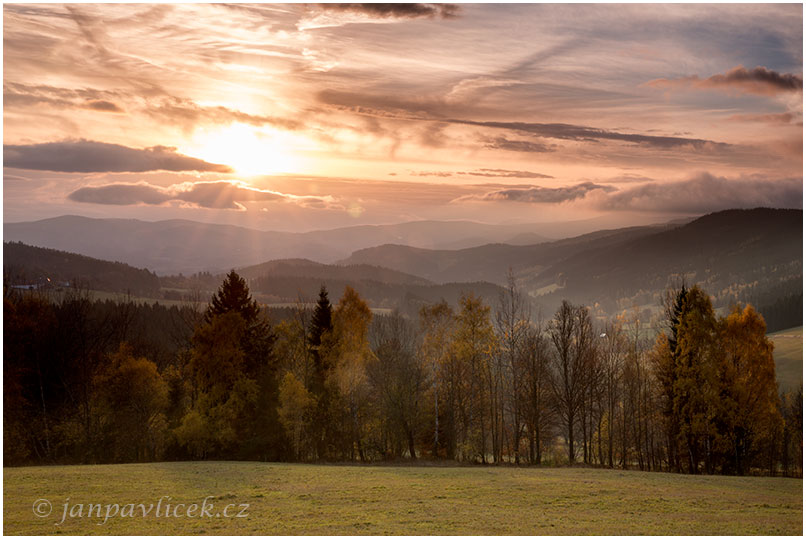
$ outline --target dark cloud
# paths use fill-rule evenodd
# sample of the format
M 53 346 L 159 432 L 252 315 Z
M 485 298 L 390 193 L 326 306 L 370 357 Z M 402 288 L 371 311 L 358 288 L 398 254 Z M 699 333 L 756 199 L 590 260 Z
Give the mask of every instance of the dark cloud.
M 733 115 L 726 119 L 729 121 L 744 122 L 757 122 L 769 124 L 774 124 L 778 125 L 783 124 L 787 124 L 802 125 L 802 120 L 800 115 L 787 112 L 787 113 L 753 114 L 739 114 Z
M 164 190 L 158 187 L 147 184 L 111 184 L 106 186 L 96 187 L 87 187 L 81 188 L 69 194 L 68 199 L 78 202 L 112 205 L 123 205 L 142 204 L 157 205 L 165 203 L 171 200 L 171 196 Z
M 656 180 L 650 177 L 634 174 L 628 173 L 606 179 L 595 180 L 601 183 L 644 183 L 655 182 Z
M 14 83 L 8 83 L 4 85 L 3 92 L 4 105 L 8 107 L 38 107 L 44 105 L 56 108 L 65 108 L 86 109 L 104 112 L 112 112 L 119 113 L 124 111 L 115 101 L 120 97 L 119 93 L 92 89 L 74 89 L 62 88 L 45 85 L 29 85 Z
M 446 120 L 451 123 L 510 130 L 534 135 L 543 138 L 591 142 L 601 140 L 614 140 L 661 148 L 671 148 L 690 147 L 699 149 L 708 147 L 729 146 L 726 144 L 700 139 L 669 136 L 660 136 L 626 133 L 591 127 L 568 124 L 553 123 L 502 122 L 463 120 Z
M 703 79 L 697 76 L 693 76 L 674 79 L 657 79 L 647 82 L 647 86 L 662 88 L 685 88 L 690 87 L 742 92 L 760 95 L 776 95 L 781 93 L 802 92 L 803 88 L 803 80 L 801 76 L 788 73 L 781 73 L 759 66 L 749 70 L 740 65 L 723 74 L 719 74 Z
M 604 193 L 615 191 L 614 187 L 595 184 L 591 182 L 586 182 L 571 186 L 552 188 L 535 186 L 526 188 L 508 188 L 492 191 L 479 195 L 468 195 L 455 199 L 455 202 L 470 201 L 511 201 L 529 203 L 562 203 L 584 198 L 592 191 L 600 191 Z
M 142 149 L 131 148 L 121 145 L 83 140 L 67 141 L 25 145 L 5 145 L 3 150 L 4 166 L 23 169 L 86 173 L 101 172 L 141 172 L 162 170 L 167 171 L 190 171 L 231 172 L 231 168 L 224 165 L 210 163 L 177 153 L 175 148 L 160 146 Z
M 600 209 L 617 210 L 660 211 L 690 214 L 716 211 L 733 208 L 775 207 L 780 208 L 801 208 L 803 195 L 802 178 L 795 178 L 772 180 L 757 177 L 730 179 L 703 173 L 688 180 L 663 183 L 650 183 L 615 192 L 589 197 L 594 205 Z
M 459 6 L 455 4 L 402 3 L 367 3 L 363 4 L 357 3 L 335 3 L 331 4 L 317 4 L 309 8 L 321 11 L 358 13 L 377 18 L 411 19 L 440 17 L 444 19 L 457 17 L 459 12 Z
M 130 184 L 111 184 L 102 186 L 81 188 L 69 194 L 68 199 L 78 202 L 111 205 L 132 205 L 136 204 L 159 205 L 174 201 L 185 203 L 196 207 L 218 209 L 245 210 L 243 202 L 270 202 L 277 201 L 293 203 L 310 208 L 321 208 L 344 209 L 334 203 L 334 198 L 327 196 L 297 196 L 274 191 L 257 189 L 238 182 L 216 181 L 218 182 L 188 182 L 164 188 L 146 183 Z
M 419 171 L 417 172 L 412 172 L 411 174 L 412 176 L 427 177 L 449 177 L 454 174 L 450 172 L 436 171 Z
M 530 141 L 509 139 L 504 137 L 497 137 L 484 140 L 484 148 L 529 153 L 541 153 L 553 151 L 553 146 Z
M 119 113 L 124 111 L 119 106 L 112 102 L 104 100 L 90 100 L 85 103 L 85 108 L 93 110 L 108 112 L 115 112 Z
M 301 128 L 303 124 L 297 120 L 265 115 L 253 115 L 221 106 L 209 107 L 200 106 L 191 100 L 173 97 L 164 99 L 157 104 L 149 106 L 146 111 L 149 115 L 183 125 L 187 129 L 191 129 L 200 123 L 228 124 L 233 122 L 237 122 L 257 126 L 269 125 L 289 130 L 296 130 Z
M 494 177 L 517 178 L 543 178 L 548 179 L 553 178 L 553 176 L 527 171 L 517 171 L 501 169 L 477 169 L 479 170 L 464 172 L 459 172 L 456 174 L 484 177 Z
M 462 113 L 461 106 L 451 109 L 439 100 L 427 99 L 400 99 L 393 97 L 377 95 L 365 95 L 329 90 L 325 90 L 316 95 L 320 102 L 358 114 L 390 119 L 429 121 L 445 124 L 464 125 L 506 130 L 536 137 L 563 140 L 594 142 L 602 140 L 610 140 L 663 149 L 688 148 L 701 150 L 718 148 L 725 149 L 731 145 L 702 139 L 677 136 L 667 136 L 627 133 L 588 126 L 558 123 L 511 122 L 469 120 L 445 116 L 446 112 Z M 553 150 L 551 146 L 529 141 L 515 140 L 504 137 L 494 137 L 484 141 L 487 148 L 524 152 L 545 152 Z

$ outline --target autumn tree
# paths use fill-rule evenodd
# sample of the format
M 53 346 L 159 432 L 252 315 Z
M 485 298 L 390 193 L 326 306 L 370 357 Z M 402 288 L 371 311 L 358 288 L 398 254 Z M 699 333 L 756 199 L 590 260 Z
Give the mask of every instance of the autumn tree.
M 712 452 L 716 434 L 715 428 L 716 404 L 719 394 L 716 366 L 716 357 L 719 352 L 717 325 L 710 299 L 700 287 L 694 286 L 686 293 L 676 334 L 676 357 L 673 410 L 679 422 L 679 439 L 686 451 L 689 473 L 698 473 L 700 461 L 704 460 L 708 474 L 713 470 Z
M 167 422 L 165 414 L 168 404 L 168 387 L 153 362 L 143 357 L 138 358 L 134 356 L 130 347 L 124 343 L 115 354 L 110 355 L 108 366 L 95 378 L 96 396 L 104 412 L 102 421 L 105 425 L 112 447 L 112 458 L 117 461 L 142 461 L 157 460 L 161 457 L 167 433 Z
M 304 384 L 290 371 L 284 375 L 279 387 L 279 405 L 278 413 L 280 420 L 286 431 L 292 446 L 295 459 L 302 460 L 304 449 L 304 433 L 308 420 L 312 399 Z
M 430 306 L 423 306 L 419 312 L 420 328 L 423 335 L 420 352 L 431 372 L 431 387 L 433 403 L 433 441 L 432 456 L 438 456 L 440 444 L 440 432 L 444 432 L 442 441 L 449 459 L 454 459 L 456 455 L 456 436 L 457 414 L 462 398 L 461 390 L 463 382 L 462 377 L 462 369 L 451 352 L 450 339 L 454 329 L 454 312 L 445 300 Z M 442 428 L 440 426 L 440 417 L 444 418 Z
M 277 394 L 276 363 L 273 351 L 275 337 L 269 323 L 252 297 L 244 280 L 232 270 L 211 300 L 202 323 L 197 329 L 193 338 L 190 367 L 195 385 L 193 405 L 176 432 L 186 447 L 194 447 L 196 454 L 245 457 L 250 455 L 257 457 L 278 456 L 281 444 L 278 434 L 282 433 L 277 415 Z
M 463 364 L 468 387 L 466 405 L 461 408 L 461 452 L 465 459 L 479 457 L 482 462 L 486 462 L 491 423 L 491 407 L 490 382 L 492 378 L 492 369 L 491 362 L 497 343 L 490 317 L 490 307 L 484 304 L 480 298 L 471 293 L 462 295 L 460 302 L 461 309 L 457 315 L 454 332 L 451 342 L 452 352 L 459 363 Z
M 722 355 L 719 367 L 719 379 L 721 386 L 718 404 L 720 408 L 720 430 L 728 444 L 732 471 L 740 475 L 746 473 L 748 465 L 755 453 L 759 451 L 764 436 L 776 431 L 776 424 L 781 421 L 778 405 L 778 393 L 773 356 L 773 344 L 766 336 L 766 323 L 753 306 L 747 305 L 743 308 L 736 306 L 730 314 L 719 321 L 719 334 L 722 346 Z
M 341 413 L 342 423 L 349 435 L 349 452 L 351 460 L 355 458 L 356 451 L 362 462 L 366 459 L 364 447 L 366 420 L 371 410 L 369 404 L 370 387 L 367 375 L 367 367 L 370 362 L 377 361 L 368 341 L 369 325 L 373 316 L 368 306 L 354 289 L 348 285 L 333 314 L 332 340 L 324 361 L 330 365 L 328 382 L 334 392 L 340 398 L 332 405 Z

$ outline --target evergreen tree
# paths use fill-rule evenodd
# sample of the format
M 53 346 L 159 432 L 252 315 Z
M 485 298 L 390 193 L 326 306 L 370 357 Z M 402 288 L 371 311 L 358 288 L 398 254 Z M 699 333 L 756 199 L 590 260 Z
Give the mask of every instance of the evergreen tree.
M 322 338 L 328 332 L 332 331 L 332 306 L 329 300 L 326 287 L 323 284 L 320 289 L 319 297 L 317 303 L 312 319 L 309 340 L 315 358 L 319 358 L 319 348 L 322 344 Z
M 256 301 L 252 299 L 246 282 L 233 270 L 228 274 L 209 304 L 202 323 L 194 334 L 191 366 L 197 386 L 197 398 L 183 421 L 184 445 L 198 454 L 231 458 L 276 458 L 283 443 L 282 431 L 277 414 L 278 395 L 277 364 L 274 352 L 275 334 Z M 196 442 L 213 440 L 213 444 Z
M 314 370 L 309 391 L 317 401 L 313 414 L 312 431 L 316 445 L 317 457 L 324 458 L 326 451 L 326 441 L 329 435 L 328 430 L 329 421 L 328 412 L 330 405 L 330 397 L 325 383 L 329 369 L 325 362 L 327 354 L 323 347 L 328 341 L 333 329 L 332 317 L 333 311 L 326 288 L 323 284 L 320 289 L 319 298 L 312 319 L 308 340 L 310 347 Z
M 255 300 L 252 299 L 247 285 L 244 279 L 237 274 L 233 269 L 227 275 L 218 290 L 213 296 L 204 317 L 205 323 L 210 323 L 213 317 L 219 315 L 230 312 L 236 312 L 241 315 L 246 323 L 250 325 L 256 321 L 260 313 L 260 308 Z

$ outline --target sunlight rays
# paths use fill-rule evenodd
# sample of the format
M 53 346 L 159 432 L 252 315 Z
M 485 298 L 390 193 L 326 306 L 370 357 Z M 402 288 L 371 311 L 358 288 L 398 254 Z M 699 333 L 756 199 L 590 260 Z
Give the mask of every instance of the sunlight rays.
M 196 130 L 187 145 L 180 147 L 182 153 L 203 159 L 209 162 L 228 165 L 234 169 L 236 173 L 248 176 L 297 172 L 300 163 L 291 148 L 291 140 L 287 134 L 268 128 L 257 128 L 238 123 L 234 123 L 226 127 L 201 128 Z

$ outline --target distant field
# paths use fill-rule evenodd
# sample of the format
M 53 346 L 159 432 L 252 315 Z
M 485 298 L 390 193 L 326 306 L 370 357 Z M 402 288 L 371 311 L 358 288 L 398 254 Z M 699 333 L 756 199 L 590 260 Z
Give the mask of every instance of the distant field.
M 4 468 L 4 534 L 13 534 L 410 534 L 535 534 L 539 535 L 578 534 L 713 534 L 720 535 L 749 534 L 801 535 L 802 529 L 802 483 L 801 479 L 697 476 L 590 469 L 550 468 L 332 466 L 228 462 L 192 462 L 95 466 Z M 142 517 L 142 509 L 136 506 L 134 516 L 104 518 L 86 517 L 87 504 L 156 504 L 160 498 L 171 505 L 201 503 L 208 495 L 210 517 L 188 518 L 181 508 L 178 516 L 157 516 Z M 66 502 L 75 513 L 77 504 L 83 504 L 84 517 L 67 518 L 59 527 Z M 229 514 L 240 512 L 242 504 L 249 504 L 244 518 L 225 518 L 219 514 L 230 503 Z M 34 501 L 40 500 L 36 510 L 48 512 L 44 499 L 52 503 L 52 513 L 40 518 L 34 515 Z
M 781 390 L 796 388 L 802 384 L 803 378 L 803 327 L 798 327 L 773 333 L 768 335 L 775 345 L 774 354 L 777 376 Z

